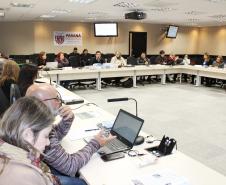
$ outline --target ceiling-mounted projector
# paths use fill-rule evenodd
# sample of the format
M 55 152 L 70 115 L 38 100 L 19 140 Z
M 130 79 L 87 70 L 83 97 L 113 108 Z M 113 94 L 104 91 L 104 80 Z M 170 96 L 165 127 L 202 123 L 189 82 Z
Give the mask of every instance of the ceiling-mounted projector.
M 146 18 L 146 13 L 142 12 L 134 11 L 135 12 L 126 13 L 125 15 L 125 19 L 126 19 L 141 20 Z

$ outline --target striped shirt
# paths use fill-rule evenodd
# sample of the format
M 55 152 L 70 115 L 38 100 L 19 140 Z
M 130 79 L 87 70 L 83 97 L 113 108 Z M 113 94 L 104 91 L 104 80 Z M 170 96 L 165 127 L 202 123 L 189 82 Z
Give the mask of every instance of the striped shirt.
M 44 161 L 50 166 L 54 168 L 58 171 L 66 175 L 74 177 L 81 167 L 83 167 L 88 162 L 93 154 L 100 148 L 100 144 L 96 141 L 98 140 L 93 139 L 83 148 L 77 152 L 72 154 L 67 153 L 60 143 L 63 138 L 68 132 L 72 124 L 74 118 L 66 121 L 62 121 L 57 125 L 53 128 L 50 134 L 50 144 L 48 148 L 47 148 L 45 152 L 46 156 L 45 155 Z

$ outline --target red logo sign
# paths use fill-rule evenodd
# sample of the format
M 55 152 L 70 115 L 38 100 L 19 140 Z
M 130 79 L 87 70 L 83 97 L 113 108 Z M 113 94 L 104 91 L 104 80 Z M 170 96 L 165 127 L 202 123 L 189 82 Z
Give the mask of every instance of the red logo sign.
M 64 43 L 65 37 L 64 39 L 64 35 L 56 35 L 55 38 L 56 43 L 60 45 Z

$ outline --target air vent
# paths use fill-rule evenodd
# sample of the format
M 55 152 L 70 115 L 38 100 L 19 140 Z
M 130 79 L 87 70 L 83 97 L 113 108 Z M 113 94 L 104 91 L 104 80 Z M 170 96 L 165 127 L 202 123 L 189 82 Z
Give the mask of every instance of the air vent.
M 167 7 L 163 8 L 154 8 L 148 9 L 151 11 L 164 12 L 173 11 L 177 10 L 174 8 Z
M 135 3 L 131 2 L 119 2 L 119 3 L 112 5 L 115 7 L 128 8 L 133 8 L 137 6 Z
M 193 18 L 189 19 L 186 20 L 189 22 L 194 23 L 199 21 L 199 19 Z
M 226 15 L 224 14 L 218 14 L 220 15 L 216 15 L 210 16 L 211 18 L 220 19 L 225 19 L 226 17 Z
M 204 12 L 198 11 L 189 11 L 184 13 L 187 15 L 199 15 L 204 14 Z

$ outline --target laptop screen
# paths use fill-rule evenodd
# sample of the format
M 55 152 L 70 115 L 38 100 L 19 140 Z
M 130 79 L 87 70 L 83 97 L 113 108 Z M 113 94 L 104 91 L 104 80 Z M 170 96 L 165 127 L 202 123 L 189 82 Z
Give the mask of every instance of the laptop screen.
M 133 145 L 135 141 L 135 140 L 139 133 L 144 121 L 140 118 L 136 117 L 136 116 L 125 111 L 121 109 L 120 110 L 116 119 L 113 126 L 112 131 L 119 137 L 123 137 L 128 142 Z

